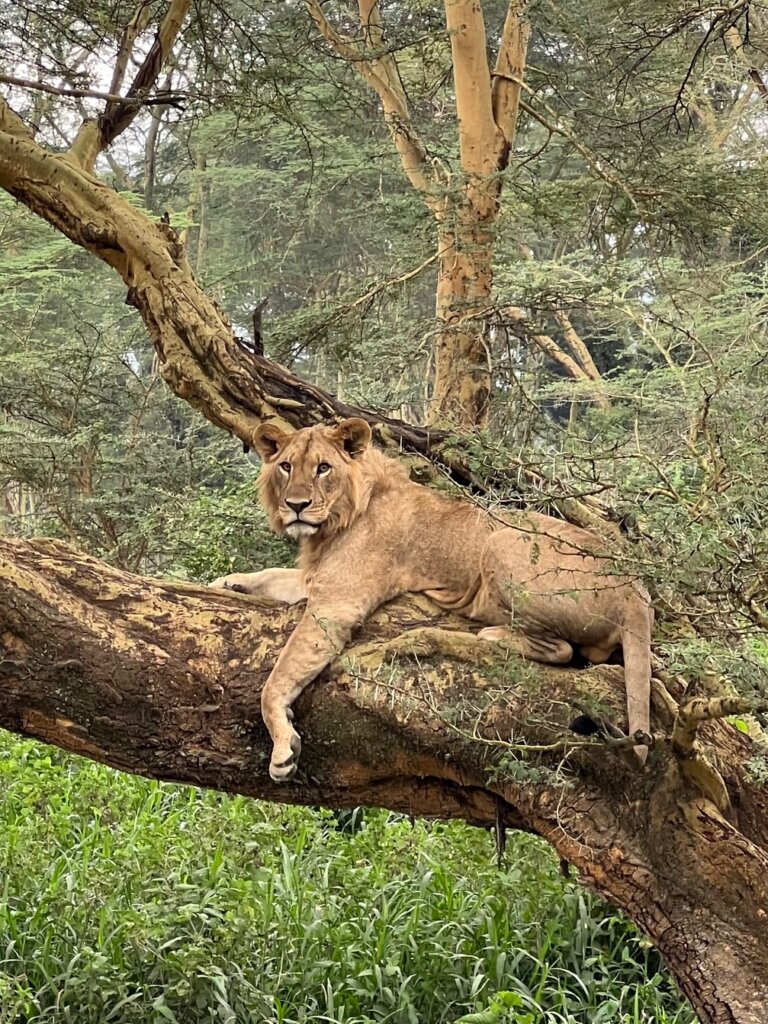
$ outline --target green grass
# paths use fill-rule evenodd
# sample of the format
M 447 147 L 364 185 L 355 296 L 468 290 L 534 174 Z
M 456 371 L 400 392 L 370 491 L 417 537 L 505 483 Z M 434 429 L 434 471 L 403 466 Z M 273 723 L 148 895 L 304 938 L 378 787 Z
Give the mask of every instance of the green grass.
M 480 1020 L 513 1024 L 691 1024 L 695 1020 L 661 970 L 658 955 L 625 921 L 558 874 L 556 862 L 543 844 L 526 837 L 510 837 L 504 871 L 495 868 L 492 838 L 462 825 L 414 823 L 371 811 L 362 830 L 350 836 L 335 829 L 332 816 L 142 780 L 0 733 L 0 1023 L 155 1024 L 262 1024 L 303 1022 L 441 1024 L 481 1010 Z

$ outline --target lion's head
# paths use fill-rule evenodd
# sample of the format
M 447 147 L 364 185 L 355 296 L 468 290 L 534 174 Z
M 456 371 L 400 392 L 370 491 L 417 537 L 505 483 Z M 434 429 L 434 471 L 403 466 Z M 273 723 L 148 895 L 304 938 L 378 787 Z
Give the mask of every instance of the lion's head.
M 259 426 L 254 437 L 254 446 L 264 462 L 259 482 L 261 497 L 275 532 L 296 539 L 318 535 L 329 535 L 347 527 L 361 511 L 364 497 L 364 475 L 361 469 L 361 458 L 370 449 L 371 428 L 363 419 L 351 418 L 334 427 L 320 425 L 302 429 L 288 435 L 271 422 Z

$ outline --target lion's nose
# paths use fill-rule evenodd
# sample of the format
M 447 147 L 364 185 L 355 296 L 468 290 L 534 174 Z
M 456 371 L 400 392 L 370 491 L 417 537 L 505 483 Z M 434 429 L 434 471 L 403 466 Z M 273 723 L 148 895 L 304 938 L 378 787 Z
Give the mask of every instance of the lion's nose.
M 311 505 L 311 500 L 295 501 L 286 500 L 286 505 L 298 515 L 305 509 Z

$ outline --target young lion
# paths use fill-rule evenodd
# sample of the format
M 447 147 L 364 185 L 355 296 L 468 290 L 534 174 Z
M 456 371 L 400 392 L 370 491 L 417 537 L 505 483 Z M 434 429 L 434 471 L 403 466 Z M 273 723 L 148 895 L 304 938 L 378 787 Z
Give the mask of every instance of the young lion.
M 424 592 L 440 605 L 486 624 L 478 637 L 503 642 L 527 658 L 547 664 L 567 664 L 576 649 L 592 663 L 605 662 L 618 647 L 623 648 L 630 733 L 649 729 L 650 641 L 653 614 L 647 594 L 635 580 L 612 574 L 598 536 L 554 518 L 531 512 L 504 513 L 504 520 L 458 499 L 449 498 L 411 481 L 399 464 L 371 447 L 371 429 L 364 420 L 353 418 L 332 427 L 320 425 L 286 434 L 269 422 L 258 429 L 254 443 L 263 460 L 259 491 L 274 531 L 300 541 L 298 567 L 224 576 L 211 584 L 291 604 L 306 600 L 305 612 L 280 655 L 262 692 L 262 715 L 274 742 L 269 772 L 274 781 L 286 781 L 295 774 L 302 743 L 292 724 L 291 703 L 343 648 L 353 632 L 378 606 L 404 592 Z M 642 763 L 647 748 L 635 747 Z

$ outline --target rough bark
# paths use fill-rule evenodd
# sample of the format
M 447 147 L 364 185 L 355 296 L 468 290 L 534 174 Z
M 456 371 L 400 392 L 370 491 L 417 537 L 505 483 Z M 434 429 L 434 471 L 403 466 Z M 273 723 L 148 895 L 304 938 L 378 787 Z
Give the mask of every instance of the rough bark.
M 496 735 L 547 744 L 562 733 L 575 699 L 598 701 L 620 722 L 624 703 L 620 670 L 522 672 L 518 666 L 472 665 L 470 646 L 445 635 L 437 647 L 421 633 L 407 641 L 419 649 L 419 661 L 407 657 L 398 635 L 431 620 L 431 610 L 412 602 L 388 608 L 356 641 L 355 648 L 300 700 L 297 710 L 306 750 L 299 783 L 278 790 L 266 775 L 267 746 L 258 715 L 259 690 L 296 614 L 268 609 L 248 599 L 131 578 L 53 544 L 4 542 L 0 584 L 0 724 L 127 770 L 281 800 L 338 806 L 366 803 L 486 825 L 496 819 L 540 834 L 580 870 L 583 880 L 623 908 L 653 937 L 705 1024 L 762 1024 L 768 1004 L 768 944 L 766 940 L 766 797 L 742 773 L 750 742 L 723 724 L 703 725 L 701 733 L 716 745 L 718 762 L 736 810 L 722 811 L 694 785 L 696 777 L 667 745 L 654 751 L 646 774 L 632 774 L 611 750 L 582 750 L 571 757 L 573 776 L 566 787 L 552 774 L 562 752 L 540 752 L 542 774 L 512 772 L 500 762 Z M 0 99 L 0 185 L 59 230 L 120 272 L 153 340 L 166 382 L 211 420 L 250 444 L 255 427 L 267 416 L 292 427 L 358 413 L 372 422 L 379 443 L 440 459 L 461 479 L 472 481 L 466 463 L 448 447 L 449 437 L 349 407 L 239 344 L 217 305 L 197 287 L 181 246 L 166 224 L 154 224 L 90 173 L 82 154 L 56 155 L 41 149 L 19 118 Z M 574 520 L 590 524 L 596 510 L 574 502 L 567 509 Z M 658 707 L 656 726 L 669 729 L 669 711 Z
M 465 430 L 487 422 L 491 383 L 492 357 L 485 337 L 483 314 L 490 306 L 492 295 L 493 234 L 490 227 L 496 213 L 481 219 L 477 204 L 466 199 L 458 210 L 450 210 L 458 222 L 452 230 L 441 228 L 438 234 L 439 258 L 436 309 L 439 326 L 435 343 L 435 380 L 428 420 L 433 423 L 454 424 Z
M 162 376 L 175 392 L 201 411 L 208 419 L 250 445 L 254 429 L 266 418 L 273 418 L 291 428 L 351 415 L 366 415 L 373 422 L 378 443 L 424 455 L 447 440 L 445 432 L 432 432 L 352 407 L 298 378 L 277 364 L 250 351 L 234 337 L 230 325 L 216 303 L 199 288 L 175 234 L 166 224 L 154 222 L 69 157 L 48 152 L 34 142 L 24 124 L 0 98 L 0 186 L 78 245 L 93 253 L 119 273 L 129 289 L 128 301 L 139 310 L 158 354 Z
M 427 817 L 458 818 L 485 828 L 497 821 L 541 835 L 578 871 L 582 881 L 624 910 L 654 940 L 704 1024 L 764 1024 L 768 999 L 768 799 L 742 772 L 752 741 L 721 722 L 705 727 L 735 808 L 723 813 L 693 786 L 666 743 L 652 749 L 646 773 L 634 771 L 612 750 L 596 745 L 573 751 L 563 766 L 563 749 L 517 752 L 504 743 L 551 745 L 561 737 L 578 701 L 596 702 L 620 724 L 624 705 L 622 670 L 611 666 L 586 671 L 543 669 L 496 655 L 467 640 L 459 621 L 437 620 L 438 612 L 422 599 L 403 600 L 383 609 L 353 641 L 353 645 L 296 704 L 296 720 L 305 740 L 299 780 L 279 787 L 267 776 L 268 741 L 258 713 L 260 689 L 299 612 L 223 592 L 129 576 L 54 541 L 0 542 L 0 725 L 123 770 L 277 801 L 337 807 L 365 804 Z M 671 697 L 657 689 L 653 728 L 662 733 L 671 730 Z

